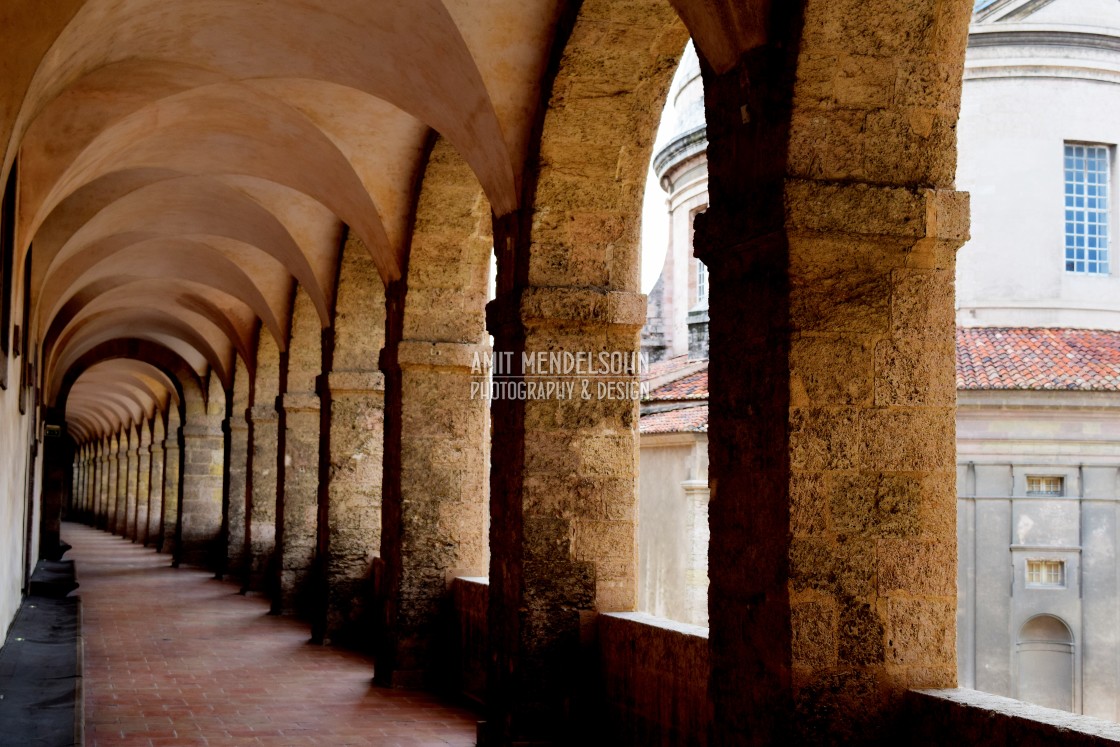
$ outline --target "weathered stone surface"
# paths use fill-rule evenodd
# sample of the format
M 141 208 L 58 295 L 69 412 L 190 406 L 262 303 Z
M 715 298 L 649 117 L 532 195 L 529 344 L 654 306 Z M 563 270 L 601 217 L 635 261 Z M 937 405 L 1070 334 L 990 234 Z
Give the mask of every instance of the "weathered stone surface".
M 139 435 L 140 439 L 137 457 L 137 489 L 135 529 L 132 538 L 135 542 L 147 543 L 151 493 L 150 488 L 151 460 L 151 422 L 145 421 L 140 424 Z
M 249 400 L 249 373 L 243 361 L 239 358 L 236 366 L 231 413 L 227 428 L 227 433 L 230 462 L 228 469 L 228 502 L 225 519 L 226 531 L 226 566 L 224 570 L 237 579 L 244 578 L 246 557 L 246 488 L 248 480 L 249 438 L 249 426 L 246 416 Z
M 128 439 L 129 443 L 128 450 L 125 460 L 125 512 L 123 534 L 126 538 L 136 540 L 138 501 L 139 435 L 135 424 L 129 429 Z
M 164 416 L 158 413 L 153 421 L 151 455 L 149 483 L 149 514 L 145 545 L 154 545 L 157 549 L 162 545 L 163 537 L 162 527 L 163 515 L 164 482 L 165 460 L 165 436 Z
M 222 488 L 224 445 L 224 436 L 221 426 L 221 412 L 194 419 L 183 427 L 183 473 L 180 518 L 180 543 L 178 559 L 183 563 L 213 568 L 222 521 Z M 224 403 L 217 402 L 212 407 L 224 409 Z
M 351 234 L 344 247 L 334 325 L 335 337 L 333 367 L 328 380 L 330 395 L 330 444 L 329 475 L 319 477 L 328 481 L 327 536 L 325 551 L 326 606 L 322 625 L 324 640 L 367 649 L 374 617 L 373 600 L 374 591 L 373 564 L 381 545 L 381 491 L 384 432 L 384 375 L 374 368 L 384 341 L 385 319 L 384 287 L 361 242 Z
M 166 435 L 164 443 L 163 515 L 162 519 L 163 535 L 160 551 L 169 553 L 177 558 L 177 529 L 181 481 L 182 452 L 180 444 L 182 439 L 180 417 L 176 408 L 170 408 L 168 415 Z
M 252 442 L 249 447 L 252 451 L 251 495 L 248 504 L 248 519 L 246 530 L 248 559 L 244 584 L 247 590 L 264 591 L 275 549 L 277 486 L 278 416 L 276 408 L 277 397 L 281 394 L 280 352 L 274 338 L 269 335 L 261 334 L 258 345 L 254 402 L 248 414 L 252 424 Z
M 480 187 L 467 164 L 449 143 L 441 139 L 433 145 L 418 203 L 409 267 L 409 282 L 400 323 L 400 342 L 389 353 L 396 371 L 386 377 L 385 413 L 400 412 L 400 444 L 386 444 L 386 451 L 398 448 L 399 475 L 386 468 L 385 478 L 399 483 L 384 486 L 382 550 L 386 571 L 386 617 L 393 622 L 379 648 L 377 678 L 397 685 L 413 686 L 432 681 L 441 665 L 434 656 L 435 644 L 454 575 L 481 575 L 488 564 L 486 479 L 489 448 L 488 402 L 471 389 L 486 377 L 470 368 L 478 355 L 487 356 L 484 319 L 491 248 L 487 211 Z M 446 284 L 458 282 L 454 294 L 444 295 Z
M 284 508 L 278 515 L 276 532 L 280 598 L 274 601 L 281 612 L 311 616 L 314 608 L 312 571 L 316 556 L 318 511 L 320 404 L 316 391 L 316 379 L 322 371 L 321 325 L 313 304 L 307 293 L 301 290 L 297 293 L 293 313 L 287 375 L 287 389 L 282 398 L 285 425 L 284 444 L 285 472 L 279 504 Z

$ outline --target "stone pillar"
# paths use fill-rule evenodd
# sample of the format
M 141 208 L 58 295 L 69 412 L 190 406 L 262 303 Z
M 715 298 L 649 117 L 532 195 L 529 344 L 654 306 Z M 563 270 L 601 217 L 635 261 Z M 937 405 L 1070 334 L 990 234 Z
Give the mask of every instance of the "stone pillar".
M 165 434 L 162 415 L 157 413 L 152 425 L 152 441 L 150 455 L 149 488 L 149 508 L 145 539 L 145 546 L 150 544 L 159 547 L 162 543 L 163 489 L 163 480 L 165 457 Z
M 246 417 L 246 408 L 235 409 L 227 430 L 230 441 L 229 494 L 227 517 L 227 572 L 237 579 L 242 579 L 245 573 L 246 557 L 246 489 L 248 476 L 249 438 L 249 427 Z
M 140 423 L 139 433 L 140 439 L 138 451 L 137 486 L 137 502 L 135 529 L 133 539 L 146 545 L 148 540 L 149 513 L 151 504 L 150 483 L 152 439 L 151 422 L 144 421 Z
M 373 590 L 370 567 L 380 548 L 381 528 L 381 490 L 384 423 L 384 377 L 377 371 L 340 371 L 329 374 L 330 398 L 330 466 L 328 480 L 328 537 L 326 549 L 325 578 L 327 601 L 323 626 L 325 640 L 350 646 L 366 645 Z
M 91 514 L 90 507 L 90 468 L 91 464 L 89 450 L 90 445 L 87 443 L 82 445 L 80 452 L 80 466 L 78 478 L 79 492 L 78 506 L 81 520 L 86 522 L 90 521 Z
M 109 458 L 109 491 L 110 513 L 108 529 L 112 534 L 122 534 L 124 522 L 124 505 L 126 497 L 127 439 L 121 434 L 116 434 L 111 440 L 111 448 Z
M 837 25 L 835 7 L 807 4 L 803 31 L 792 15 L 770 25 L 785 42 L 757 49 L 721 75 L 706 68 L 711 206 L 696 222 L 696 254 L 710 268 L 710 628 L 712 745 L 888 743 L 906 689 L 955 686 L 954 279 L 955 251 L 967 237 L 967 197 L 953 191 L 954 132 L 969 4 L 965 2 L 907 7 L 907 13 L 872 4 L 847 4 L 848 20 Z M 891 41 L 869 43 L 848 30 L 874 28 L 890 15 Z M 862 61 L 841 87 L 835 70 L 855 58 Z
M 249 521 L 246 528 L 247 542 L 247 563 L 245 587 L 247 591 L 264 591 L 271 561 L 275 551 L 277 479 L 276 474 L 277 455 L 278 421 L 275 403 L 270 401 L 250 408 L 248 413 L 252 426 L 252 492 L 248 503 Z
M 485 457 L 489 433 L 487 403 L 472 387 L 479 377 L 472 378 L 472 365 L 489 354 L 488 348 L 463 343 L 405 340 L 399 343 L 397 357 L 401 373 L 401 437 L 399 558 L 401 579 L 396 601 L 391 684 L 398 687 L 418 687 L 431 682 L 438 665 L 436 643 L 440 633 L 441 613 L 452 578 L 459 575 L 483 575 L 487 562 L 487 475 Z M 379 661 L 378 678 L 382 677 L 386 667 Z
M 320 448 L 320 399 L 318 395 L 318 378 L 323 369 L 323 331 L 320 318 L 310 297 L 301 287 L 294 298 L 289 348 L 286 358 L 286 374 L 283 380 L 279 428 L 283 428 L 283 475 L 278 487 L 276 540 L 278 567 L 276 593 L 273 597 L 273 612 L 295 613 L 312 618 L 316 600 L 313 574 L 318 540 L 318 499 Z
M 307 615 L 314 611 L 311 584 L 317 544 L 319 435 L 320 418 L 319 397 L 311 392 L 288 392 L 283 398 L 286 431 L 285 444 L 285 471 L 283 489 L 282 514 L 276 518 L 283 523 L 277 530 L 280 565 L 280 612 Z
M 199 415 L 183 427 L 184 472 L 182 480 L 180 542 L 178 562 L 197 566 L 212 567 L 219 549 L 216 545 L 221 533 L 222 514 L 224 438 L 221 415 Z
M 66 514 L 72 520 L 80 517 L 84 498 L 83 493 L 83 446 L 78 446 L 75 450 L 73 461 L 68 467 L 72 487 L 69 502 L 65 509 Z
M 123 532 L 124 537 L 134 540 L 137 536 L 138 474 L 140 439 L 137 426 L 133 424 L 129 429 L 128 438 L 128 449 L 124 463 L 126 469 L 124 482 L 125 488 L 125 510 Z
M 645 297 L 635 293 L 576 287 L 531 287 L 491 303 L 489 322 L 497 352 L 512 351 L 516 377 L 524 377 L 520 357 L 552 352 L 622 354 L 629 362 L 622 374 L 587 377 L 589 397 L 582 396 L 583 380 L 577 378 L 575 399 L 497 400 L 491 405 L 495 426 L 492 450 L 491 638 L 497 649 L 489 698 L 498 721 L 487 729 L 507 729 L 506 735 L 484 735 L 500 744 L 525 740 L 561 741 L 586 686 L 580 683 L 584 627 L 597 611 L 632 611 L 636 604 L 637 398 L 631 393 L 638 380 L 639 331 L 645 320 Z M 527 378 L 539 384 L 548 380 L 538 372 Z
M 110 521 L 112 516 L 112 494 L 110 490 L 112 438 L 103 438 L 97 445 L 97 529 L 109 530 L 111 525 Z
M 177 556 L 178 550 L 176 546 L 179 499 L 182 482 L 181 476 L 182 462 L 182 432 L 179 413 L 175 409 L 171 409 L 168 414 L 167 433 L 164 444 L 163 508 L 162 517 L 162 540 L 158 550 Z

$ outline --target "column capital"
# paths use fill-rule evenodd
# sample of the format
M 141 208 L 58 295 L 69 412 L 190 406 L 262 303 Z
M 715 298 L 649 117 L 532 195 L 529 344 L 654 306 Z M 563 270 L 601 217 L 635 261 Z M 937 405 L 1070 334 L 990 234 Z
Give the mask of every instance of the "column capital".
M 320 398 L 316 394 L 307 392 L 295 393 L 290 392 L 283 395 L 283 406 L 286 412 L 290 413 L 295 412 L 318 412 L 320 405 Z
M 221 425 L 221 421 L 215 422 L 190 423 L 181 427 L 184 438 L 221 437 L 224 435 Z
M 959 246 L 969 238 L 969 193 L 954 190 L 798 179 L 786 179 L 784 194 L 787 228 L 802 231 L 851 234 L 906 239 L 932 239 L 954 242 Z
M 464 369 L 469 371 L 476 360 L 476 356 L 489 356 L 489 346 L 480 344 L 437 341 L 411 340 L 403 340 L 398 345 L 397 358 L 400 369 L 419 368 Z
M 641 293 L 582 287 L 530 287 L 522 290 L 519 296 L 511 295 L 491 301 L 487 306 L 487 327 L 493 334 L 498 334 L 512 323 L 518 322 L 526 328 L 555 326 L 602 327 L 621 327 L 639 331 L 646 321 L 646 296 Z
M 268 403 L 264 404 L 257 404 L 246 410 L 247 415 L 254 423 L 267 422 L 276 422 L 278 418 L 276 409 L 274 403 Z
M 345 393 L 369 393 L 374 392 L 383 393 L 385 388 L 384 373 L 374 370 L 359 370 L 357 371 L 339 371 L 331 372 L 328 377 L 328 386 L 332 394 Z

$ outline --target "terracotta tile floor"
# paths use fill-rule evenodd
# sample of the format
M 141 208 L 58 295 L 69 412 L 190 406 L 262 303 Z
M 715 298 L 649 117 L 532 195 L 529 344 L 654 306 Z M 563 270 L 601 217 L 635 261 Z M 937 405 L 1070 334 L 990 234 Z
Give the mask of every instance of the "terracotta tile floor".
M 236 583 L 214 581 L 210 573 L 168 567 L 169 558 L 112 535 L 80 525 L 63 524 L 63 538 L 74 547 L 65 557 L 75 560 L 83 605 L 85 720 L 87 745 L 263 745 L 289 747 L 304 745 L 474 745 L 477 715 L 465 709 L 446 706 L 426 695 L 372 687 L 373 664 L 367 657 L 342 650 L 309 644 L 305 622 L 268 616 L 264 599 L 238 596 Z

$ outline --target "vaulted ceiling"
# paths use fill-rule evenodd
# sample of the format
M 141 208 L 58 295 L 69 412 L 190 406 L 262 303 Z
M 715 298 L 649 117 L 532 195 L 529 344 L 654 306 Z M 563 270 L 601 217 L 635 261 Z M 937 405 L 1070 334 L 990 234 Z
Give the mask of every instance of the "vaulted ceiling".
M 79 441 L 102 436 L 175 397 L 171 361 L 204 386 L 210 376 L 228 390 L 239 357 L 252 375 L 258 334 L 273 336 L 280 350 L 287 348 L 295 285 L 307 293 L 325 327 L 329 322 L 340 244 L 347 231 L 361 239 L 384 282 L 398 280 L 407 264 L 412 204 L 433 132 L 448 140 L 471 167 L 498 218 L 518 209 L 527 156 L 561 15 L 580 4 L 571 0 L 9 0 L 0 4 L 0 139 L 5 145 L 2 174 L 18 174 L 15 277 L 24 278 L 22 257 L 31 257 L 30 298 L 45 404 L 68 398 L 66 417 Z M 721 74 L 764 37 L 771 0 L 672 0 L 713 70 Z
M 6 67 L 2 123 L 9 132 L 7 169 L 18 151 L 17 257 L 30 248 L 32 306 L 42 350 L 48 404 L 77 365 L 84 367 L 67 399 L 67 420 L 79 436 L 105 435 L 178 397 L 165 371 L 122 356 L 90 361 L 90 352 L 122 338 L 170 349 L 202 378 L 212 373 L 228 388 L 238 355 L 252 371 L 257 329 L 286 349 L 293 287 L 298 282 L 327 326 L 343 226 L 362 240 L 385 283 L 400 278 L 406 263 L 411 204 L 431 131 L 448 139 L 471 166 L 498 216 L 516 209 L 528 142 L 558 13 L 558 3 L 517 0 L 194 0 L 63 0 L 47 4 L 26 0 L 0 8 Z

